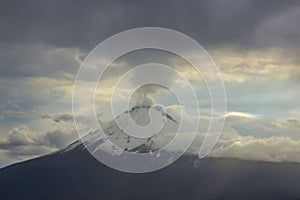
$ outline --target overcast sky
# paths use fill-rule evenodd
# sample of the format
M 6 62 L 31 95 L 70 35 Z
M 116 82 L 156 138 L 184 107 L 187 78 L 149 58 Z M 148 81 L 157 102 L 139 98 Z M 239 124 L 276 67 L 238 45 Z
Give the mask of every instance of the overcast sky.
M 300 0 L 226 0 L 204 1 L 199 0 L 183 1 L 176 0 L 156 1 L 131 0 L 125 1 L 81 1 L 77 0 L 61 1 L 56 0 L 16 1 L 1 1 L 0 13 L 0 167 L 15 162 L 51 152 L 63 147 L 78 137 L 73 124 L 71 105 L 73 81 L 82 60 L 98 43 L 111 36 L 125 30 L 138 27 L 151 26 L 170 28 L 184 33 L 195 39 L 205 48 L 215 61 L 224 79 L 228 100 L 228 113 L 223 135 L 211 155 L 218 157 L 223 156 L 263 160 L 300 162 L 300 48 Z M 190 79 L 198 82 L 199 78 L 190 73 L 183 62 L 169 55 L 163 60 L 158 52 L 136 53 L 118 61 L 118 70 L 111 69 L 108 80 L 113 80 L 133 65 L 150 61 L 146 59 L 157 59 L 178 69 L 190 75 Z M 103 91 L 98 96 L 99 100 L 108 99 Z M 104 109 L 100 104 L 99 110 Z

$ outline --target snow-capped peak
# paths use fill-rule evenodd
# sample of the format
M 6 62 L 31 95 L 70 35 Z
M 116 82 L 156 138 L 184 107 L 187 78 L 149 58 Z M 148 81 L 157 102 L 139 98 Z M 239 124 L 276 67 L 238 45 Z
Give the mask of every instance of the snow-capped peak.
M 94 131 L 89 133 L 83 137 L 79 140 L 73 143 L 60 152 L 68 151 L 75 148 L 85 149 L 87 145 L 96 149 L 101 145 L 108 139 L 115 145 L 126 151 L 142 153 L 146 152 L 153 151 L 163 144 L 156 139 L 160 135 L 165 135 L 164 138 L 171 131 L 177 129 L 177 121 L 173 117 L 168 114 L 162 106 L 158 105 L 151 106 L 145 105 L 138 105 L 140 106 L 135 106 L 128 110 L 118 116 L 113 120 L 103 129 L 106 136 L 106 138 L 101 137 L 100 130 Z M 153 116 L 150 121 L 150 122 L 158 124 L 163 126 L 159 133 L 151 135 L 150 137 L 135 137 L 127 133 L 132 129 L 130 122 L 134 121 L 139 126 L 148 126 L 149 122 L 149 115 Z M 143 130 L 143 134 L 148 131 Z

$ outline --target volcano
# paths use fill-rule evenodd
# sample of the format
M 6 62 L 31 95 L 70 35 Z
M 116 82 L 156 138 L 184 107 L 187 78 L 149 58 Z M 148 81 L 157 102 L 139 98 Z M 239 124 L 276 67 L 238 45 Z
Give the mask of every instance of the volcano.
M 125 199 L 132 200 L 149 199 L 176 199 L 180 200 L 185 199 L 193 200 L 212 199 L 300 199 L 300 165 L 295 163 L 281 163 L 250 161 L 225 158 L 210 158 L 200 159 L 195 155 L 186 153 L 170 165 L 160 170 L 148 173 L 134 174 L 121 172 L 108 167 L 95 159 L 85 147 L 81 141 L 89 141 L 91 145 L 99 144 L 95 132 L 91 132 L 85 137 L 54 153 L 16 164 L 0 169 L 0 199 L 15 200 L 20 199 L 67 200 L 72 199 L 103 200 L 110 199 L 114 200 Z M 137 142 L 133 142 L 131 138 L 122 135 L 122 129 L 117 129 L 113 120 L 105 130 L 107 137 L 123 139 L 118 145 L 125 147 L 127 151 L 136 152 L 147 152 L 156 150 L 155 139 Z M 124 121 L 129 114 L 140 119 L 142 113 L 151 108 L 143 106 L 134 108 L 119 116 Z M 164 117 L 164 122 L 170 126 L 176 125 L 178 121 L 157 107 L 156 111 Z

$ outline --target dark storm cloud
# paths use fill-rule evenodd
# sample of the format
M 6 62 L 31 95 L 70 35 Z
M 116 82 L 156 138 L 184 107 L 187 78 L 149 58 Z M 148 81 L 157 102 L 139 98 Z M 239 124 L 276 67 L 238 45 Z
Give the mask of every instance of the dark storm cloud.
M 54 115 L 44 115 L 43 114 L 42 119 L 52 119 L 53 121 L 58 123 L 63 122 L 72 122 L 74 121 L 73 116 L 74 115 L 66 114 L 56 114 Z
M 185 1 L 173 0 L 155 1 L 135 0 L 120 1 L 38 0 L 18 1 L 13 0 L 0 3 L 0 126 L 5 128 L 0 139 L 0 152 L 7 152 L 3 159 L 27 158 L 53 151 L 66 145 L 78 137 L 74 130 L 66 132 L 65 127 L 73 123 L 72 114 L 52 114 L 43 116 L 44 122 L 33 120 L 41 117 L 41 113 L 70 113 L 73 78 L 85 54 L 100 42 L 116 33 L 132 28 L 147 26 L 165 27 L 180 31 L 196 39 L 211 52 L 220 51 L 219 57 L 212 54 L 225 78 L 229 111 L 247 112 L 272 117 L 285 117 L 292 112 L 299 113 L 299 93 L 298 85 L 300 79 L 299 64 L 300 27 L 298 21 L 300 17 L 300 0 L 195 0 Z M 241 140 L 241 144 L 250 144 L 242 151 L 244 145 L 235 144 L 235 134 L 227 143 L 225 154 L 220 153 L 223 147 L 215 155 L 236 155 L 235 152 L 243 152 L 236 157 L 247 158 L 247 152 L 255 152 L 251 155 L 255 159 L 265 151 L 284 158 L 285 152 L 280 151 L 289 145 L 287 160 L 300 162 L 298 156 L 292 156 L 300 151 L 300 142 L 287 138 L 281 138 L 279 132 L 298 139 L 299 127 L 298 118 L 292 118 L 277 121 L 267 120 L 241 123 L 241 118 L 235 120 L 242 125 L 232 125 L 231 129 Z M 144 52 L 128 54 L 107 72 L 105 82 L 120 76 L 133 66 L 154 61 L 171 66 L 177 64 L 181 70 L 185 63 L 169 61 L 161 52 L 143 50 Z M 256 138 L 253 130 L 258 132 L 276 136 L 268 139 Z M 270 54 L 265 49 L 278 49 L 283 52 Z M 268 151 L 269 143 L 273 144 L 272 151 Z M 7 127 L 18 127 L 9 132 Z M 53 125 L 61 125 L 59 129 L 54 129 Z M 271 130 L 275 122 L 276 130 Z M 28 129 L 33 125 L 39 128 Z M 203 100 L 203 108 L 207 105 Z M 18 124 L 26 124 L 20 128 Z M 48 122 L 52 123 L 47 127 Z
M 197 39 L 204 45 L 208 47 L 216 45 L 231 45 L 245 48 L 252 47 L 259 44 L 268 45 L 299 45 L 300 40 L 299 37 L 300 33 L 299 26 L 295 26 L 296 19 L 297 15 L 295 10 L 299 10 L 299 1 L 295 0 L 234 0 L 228 1 L 224 0 L 206 1 L 193 0 L 189 1 L 172 0 L 168 1 L 95 1 L 58 1 L 54 1 L 36 0 L 38 1 L 8 1 L 0 6 L 0 43 L 44 43 L 61 47 L 78 47 L 88 49 L 93 48 L 97 43 L 110 36 L 124 30 L 136 27 L 147 26 L 160 26 L 173 29 L 184 32 Z M 294 9 L 293 13 L 284 15 L 284 23 L 272 23 L 267 23 L 269 20 L 276 19 L 284 13 L 289 13 L 291 9 Z M 267 27 L 263 27 L 266 22 Z M 280 43 L 277 42 L 280 37 Z
M 57 48 L 45 45 L 35 44 L 37 45 L 24 45 L 2 44 L 0 48 L 0 77 L 37 76 L 47 76 L 64 77 L 65 74 L 75 74 L 79 66 L 79 63 L 77 58 L 80 54 L 77 49 L 63 48 Z
M 57 149 L 65 146 L 72 141 L 77 138 L 77 134 L 73 131 L 66 132 L 59 130 L 50 131 L 44 134 L 30 130 L 27 126 L 23 125 L 22 126 L 12 129 L 5 138 L 0 139 L 0 150 L 4 150 L 10 158 L 15 158 L 27 156 L 35 156 L 43 154 L 48 153 Z

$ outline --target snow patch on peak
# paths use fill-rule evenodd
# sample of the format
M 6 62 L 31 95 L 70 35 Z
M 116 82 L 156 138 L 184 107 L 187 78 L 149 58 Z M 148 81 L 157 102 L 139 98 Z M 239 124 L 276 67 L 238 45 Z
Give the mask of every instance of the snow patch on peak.
M 177 122 L 173 117 L 169 115 L 161 105 L 147 106 L 149 105 L 142 105 L 140 106 L 135 106 L 116 117 L 114 120 L 112 120 L 104 130 L 105 138 L 102 133 L 98 130 L 89 133 L 80 140 L 78 140 L 65 148 L 59 151 L 61 153 L 69 151 L 73 149 L 85 149 L 87 145 L 96 151 L 101 145 L 105 145 L 106 140 L 110 140 L 115 146 L 119 147 L 125 151 L 140 153 L 152 152 L 160 149 L 154 144 L 156 143 L 155 139 L 156 135 L 148 138 L 136 138 L 128 135 L 123 129 L 127 122 L 131 118 L 136 119 L 144 122 L 146 118 L 151 110 L 156 112 L 156 116 L 161 115 L 163 120 L 164 126 L 167 127 L 173 127 L 171 128 L 166 128 L 167 131 L 163 130 L 157 135 L 164 134 L 163 131 L 168 133 L 172 130 L 176 130 Z M 116 123 L 116 121 L 122 122 L 122 127 L 119 126 L 120 123 Z M 111 149 L 117 149 L 116 147 Z

